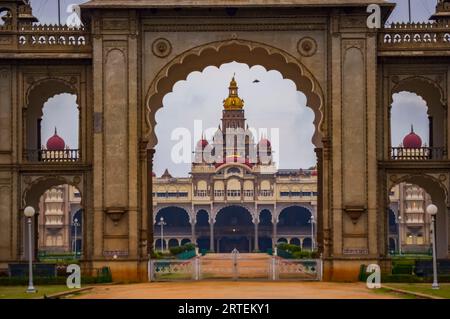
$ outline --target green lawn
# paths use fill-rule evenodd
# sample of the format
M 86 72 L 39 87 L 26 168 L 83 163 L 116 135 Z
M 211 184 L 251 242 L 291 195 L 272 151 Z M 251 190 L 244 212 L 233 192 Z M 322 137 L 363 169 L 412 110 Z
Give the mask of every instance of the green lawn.
M 435 290 L 431 288 L 431 283 L 422 283 L 418 284 L 412 283 L 413 284 L 407 283 L 390 283 L 386 285 L 388 286 L 404 290 L 420 293 L 434 296 L 439 297 L 446 298 L 450 299 L 450 283 L 448 283 L 440 284 L 440 288 L 439 290 Z
M 49 295 L 68 290 L 67 286 L 63 285 L 49 285 L 47 286 L 40 286 L 34 287 L 37 289 L 37 293 L 26 293 L 26 288 L 28 287 L 22 286 L 0 286 L 0 299 L 24 299 L 37 298 L 41 298 L 45 295 Z
M 398 293 L 388 289 L 384 288 L 380 288 L 378 289 L 371 289 L 371 290 L 374 294 L 383 295 L 388 295 L 396 298 L 405 299 L 415 299 L 417 298 L 413 295 L 404 294 Z

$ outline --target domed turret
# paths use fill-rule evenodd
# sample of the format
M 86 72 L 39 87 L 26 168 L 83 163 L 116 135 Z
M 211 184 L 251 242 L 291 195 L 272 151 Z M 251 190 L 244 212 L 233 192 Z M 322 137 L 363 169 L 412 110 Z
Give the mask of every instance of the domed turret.
M 422 146 L 422 139 L 414 132 L 413 127 L 412 125 L 411 128 L 411 132 L 403 138 L 403 148 L 421 148 Z
M 208 141 L 204 138 L 203 138 L 197 142 L 197 148 L 201 148 L 202 150 L 207 146 L 209 145 Z
M 270 140 L 267 139 L 267 138 L 263 138 L 259 141 L 258 146 L 263 147 L 269 148 L 271 147 L 271 143 Z
M 241 110 L 244 106 L 244 102 L 238 95 L 238 88 L 237 83 L 234 76 L 233 77 L 230 83 L 229 90 L 229 96 L 223 101 L 224 109 L 227 110 Z
M 57 130 L 55 126 L 55 131 L 53 136 L 49 138 L 46 144 L 47 148 L 47 150 L 54 151 L 64 150 L 65 148 L 65 141 L 57 134 Z

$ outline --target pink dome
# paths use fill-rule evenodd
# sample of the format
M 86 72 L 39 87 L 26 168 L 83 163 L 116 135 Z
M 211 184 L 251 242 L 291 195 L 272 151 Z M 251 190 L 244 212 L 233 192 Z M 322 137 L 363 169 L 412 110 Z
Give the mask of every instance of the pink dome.
M 411 127 L 411 131 L 408 135 L 404 137 L 403 142 L 403 147 L 406 148 L 418 148 L 422 147 L 422 139 L 413 131 L 413 127 Z
M 203 138 L 197 142 L 197 147 L 199 148 L 201 147 L 203 149 L 210 144 L 208 142 L 206 139 Z
M 55 127 L 55 132 L 53 136 L 49 138 L 46 144 L 47 148 L 47 150 L 55 151 L 58 150 L 64 150 L 65 148 L 65 142 L 57 133 L 57 131 Z
M 262 138 L 258 144 L 260 146 L 272 147 L 271 146 L 271 142 L 267 139 L 266 138 Z

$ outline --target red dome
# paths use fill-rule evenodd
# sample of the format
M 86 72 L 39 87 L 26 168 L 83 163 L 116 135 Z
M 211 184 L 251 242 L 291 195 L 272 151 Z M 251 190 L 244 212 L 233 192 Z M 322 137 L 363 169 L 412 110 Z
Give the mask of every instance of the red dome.
M 413 128 L 414 127 L 411 127 L 411 131 L 408 135 L 404 137 L 403 142 L 403 147 L 406 148 L 418 148 L 422 147 L 422 142 L 421 137 L 414 133 Z
M 311 176 L 317 176 L 317 171 L 318 170 L 314 169 L 311 174 Z
M 203 149 L 210 144 L 208 142 L 206 139 L 202 139 L 198 141 L 197 146 L 197 147 L 201 147 Z
M 65 142 L 57 133 L 56 129 L 55 127 L 55 132 L 53 136 L 49 138 L 46 144 L 47 148 L 47 150 L 55 151 L 58 150 L 64 150 L 65 148 Z
M 271 143 L 268 139 L 264 138 L 262 139 L 261 139 L 259 143 L 258 142 L 259 146 L 262 146 L 271 147 Z

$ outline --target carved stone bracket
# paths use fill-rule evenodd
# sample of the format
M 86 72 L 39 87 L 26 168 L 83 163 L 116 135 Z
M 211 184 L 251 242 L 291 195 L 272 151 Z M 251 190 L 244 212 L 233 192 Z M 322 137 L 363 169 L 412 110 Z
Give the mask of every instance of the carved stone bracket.
M 344 209 L 345 213 L 349 216 L 352 221 L 353 224 L 356 224 L 358 220 L 362 215 L 362 214 L 366 213 L 367 209 L 366 207 L 362 206 L 346 206 Z
M 120 220 L 125 213 L 126 213 L 126 209 L 123 207 L 109 207 L 105 209 L 105 211 L 106 215 L 113 221 L 114 225 L 117 225 Z

